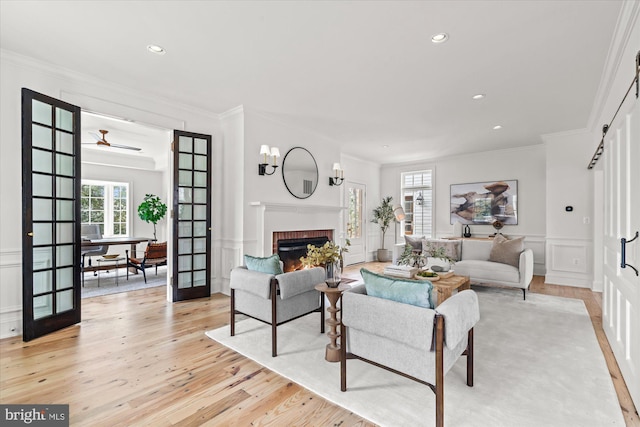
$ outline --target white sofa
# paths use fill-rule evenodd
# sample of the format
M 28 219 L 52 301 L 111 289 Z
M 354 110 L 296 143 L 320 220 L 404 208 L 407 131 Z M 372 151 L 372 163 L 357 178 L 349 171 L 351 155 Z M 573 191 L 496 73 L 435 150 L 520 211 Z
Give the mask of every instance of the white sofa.
M 534 257 L 531 249 L 524 249 L 520 254 L 518 267 L 489 260 L 494 240 L 486 239 L 462 239 L 456 241 L 460 243 L 459 260 L 452 267 L 456 275 L 469 276 L 472 283 L 478 283 L 495 284 L 523 289 L 523 298 L 526 298 L 526 291 L 529 287 L 533 277 Z M 405 244 L 398 244 L 394 249 L 394 263 L 404 250 Z M 427 266 L 444 264 L 441 259 L 428 258 Z
M 529 287 L 533 277 L 534 260 L 533 251 L 530 249 L 524 249 L 520 254 L 518 267 L 502 263 L 489 261 L 491 251 L 493 243 L 491 240 L 483 240 L 463 239 L 461 242 L 461 257 L 460 261 L 456 262 L 453 267 L 455 274 L 469 276 L 471 281 L 477 283 L 483 283 L 496 284 L 523 289 L 523 298 L 526 298 L 526 291 Z

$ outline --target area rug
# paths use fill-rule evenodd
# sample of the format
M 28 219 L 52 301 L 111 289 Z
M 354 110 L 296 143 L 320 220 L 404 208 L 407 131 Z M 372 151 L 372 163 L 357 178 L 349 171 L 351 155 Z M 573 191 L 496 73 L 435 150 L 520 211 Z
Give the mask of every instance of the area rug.
M 131 291 L 167 285 L 167 267 L 159 267 L 157 276 L 154 269 L 147 270 L 147 282 L 145 283 L 143 275 L 130 273 L 128 281 L 124 267 L 118 270 L 118 282 L 116 285 L 115 274 L 115 270 L 104 271 L 100 271 L 100 282 L 98 287 L 98 278 L 90 273 L 85 273 L 85 283 L 81 293 L 81 298 L 89 298 L 99 296 Z
M 445 377 L 445 426 L 625 426 L 612 382 L 583 301 L 529 293 L 525 302 L 520 292 L 494 288 L 474 287 L 480 299 L 481 319 L 475 330 L 475 386 L 467 388 L 465 358 L 461 358 Z M 328 400 L 381 426 L 404 426 L 433 425 L 435 421 L 435 396 L 428 387 L 357 360 L 347 361 L 347 392 L 340 392 L 339 364 L 324 361 L 324 350 L 329 338 L 319 332 L 319 314 L 313 314 L 278 327 L 278 357 L 272 358 L 270 354 L 270 326 L 252 319 L 246 319 L 236 323 L 236 337 L 229 337 L 229 326 L 206 332 L 207 336 L 310 390 Z

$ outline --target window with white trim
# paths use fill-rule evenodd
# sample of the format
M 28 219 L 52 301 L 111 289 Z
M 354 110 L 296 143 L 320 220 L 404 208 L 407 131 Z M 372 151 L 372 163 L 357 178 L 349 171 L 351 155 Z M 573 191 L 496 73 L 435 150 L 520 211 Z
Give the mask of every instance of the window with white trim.
M 130 228 L 130 212 L 129 183 L 85 180 L 82 180 L 81 189 L 81 224 L 99 224 L 101 231 L 102 237 L 128 236 Z
M 422 170 L 402 173 L 401 178 L 401 192 L 402 202 L 405 213 L 403 235 L 425 236 L 429 238 L 433 236 L 433 201 L 432 170 Z

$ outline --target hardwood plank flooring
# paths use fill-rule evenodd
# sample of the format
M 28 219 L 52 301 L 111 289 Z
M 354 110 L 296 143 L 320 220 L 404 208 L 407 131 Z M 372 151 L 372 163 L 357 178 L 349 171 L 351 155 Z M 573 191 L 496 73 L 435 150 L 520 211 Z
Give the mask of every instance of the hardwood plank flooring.
M 26 343 L 19 337 L 0 340 L 0 403 L 45 404 L 70 404 L 71 425 L 88 426 L 150 425 L 157 426 L 287 426 L 291 425 L 328 426 L 374 426 L 370 422 L 333 404 L 206 337 L 203 332 L 229 324 L 229 297 L 219 294 L 203 299 L 172 304 L 165 300 L 165 287 L 160 287 L 82 300 L 82 323 Z M 588 309 L 621 403 L 621 409 L 628 426 L 640 426 L 640 422 L 601 326 L 601 296 L 588 290 L 543 284 L 543 277 L 535 277 L 531 292 L 583 299 Z M 383 264 L 371 263 L 345 268 L 345 276 L 356 277 L 362 265 L 371 269 L 382 268 Z

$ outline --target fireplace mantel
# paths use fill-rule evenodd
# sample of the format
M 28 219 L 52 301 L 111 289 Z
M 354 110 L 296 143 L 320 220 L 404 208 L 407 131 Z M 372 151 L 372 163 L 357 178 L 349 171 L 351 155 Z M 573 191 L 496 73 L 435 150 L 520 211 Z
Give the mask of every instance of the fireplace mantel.
M 258 256 L 267 256 L 273 254 L 273 232 L 308 230 L 333 230 L 333 237 L 339 237 L 344 227 L 342 223 L 343 214 L 347 209 L 339 206 L 299 204 L 257 201 L 248 204 L 255 209 L 255 227 L 256 245 L 254 253 Z
M 297 204 L 277 203 L 257 201 L 255 202 L 250 202 L 250 206 L 258 208 L 262 207 L 265 211 L 276 211 L 289 212 L 304 213 L 308 212 L 312 213 L 325 212 L 338 213 L 346 209 L 346 207 L 322 205 L 303 205 Z

